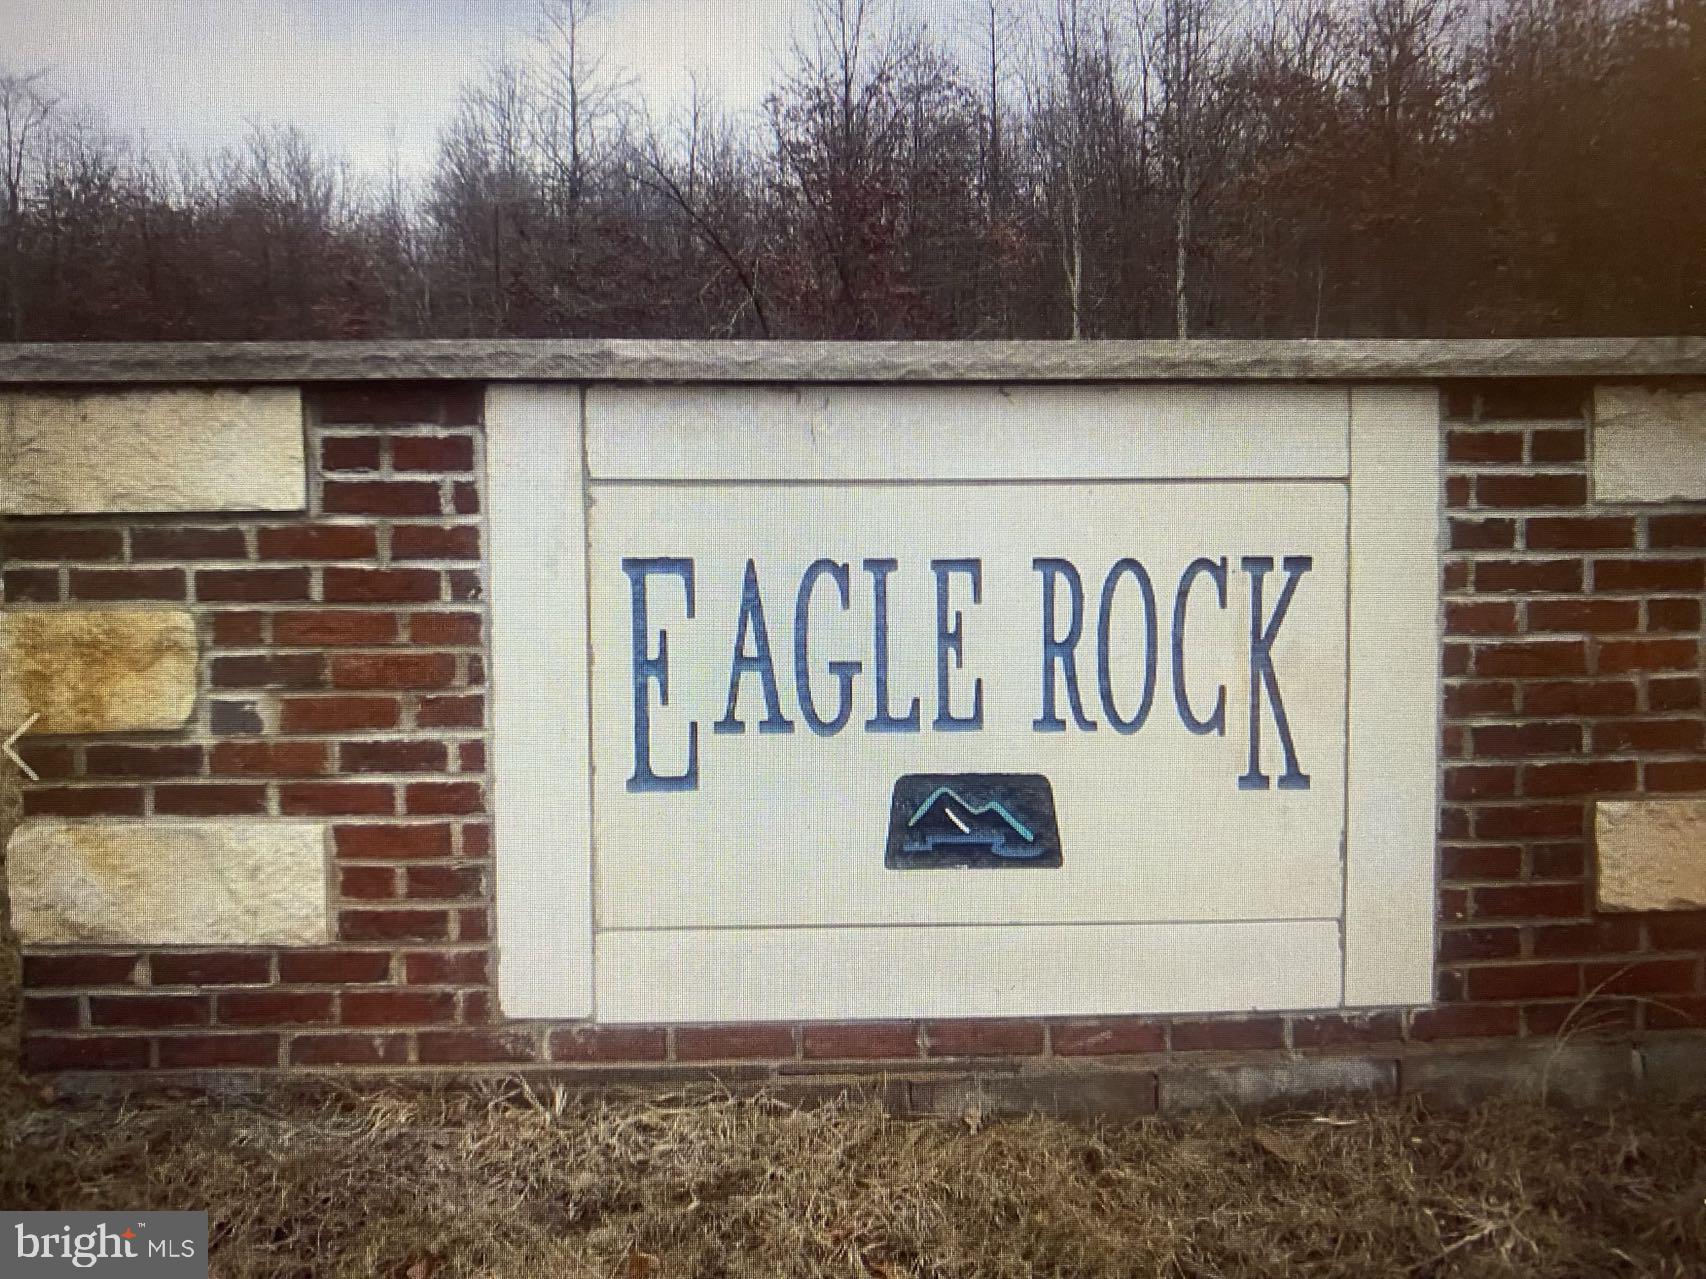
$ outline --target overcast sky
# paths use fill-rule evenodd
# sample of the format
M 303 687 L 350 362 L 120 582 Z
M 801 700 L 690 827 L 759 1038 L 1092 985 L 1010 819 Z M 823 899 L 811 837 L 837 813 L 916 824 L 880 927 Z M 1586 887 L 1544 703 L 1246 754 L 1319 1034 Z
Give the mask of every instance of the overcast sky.
M 383 173 L 393 133 L 403 165 L 417 173 L 433 152 L 439 129 L 453 111 L 459 85 L 505 48 L 524 49 L 539 24 L 539 0 L 0 0 L 0 64 L 13 71 L 47 67 L 65 95 L 92 108 L 118 132 L 145 134 L 153 148 L 201 150 L 240 138 L 249 122 L 294 122 L 371 173 Z M 607 0 L 598 39 L 660 113 L 684 100 L 690 75 L 731 109 L 757 106 L 787 43 L 802 0 Z

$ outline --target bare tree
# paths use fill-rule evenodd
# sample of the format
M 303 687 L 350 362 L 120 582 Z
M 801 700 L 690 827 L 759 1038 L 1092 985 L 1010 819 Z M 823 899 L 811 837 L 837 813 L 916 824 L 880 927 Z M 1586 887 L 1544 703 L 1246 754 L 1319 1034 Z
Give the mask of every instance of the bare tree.
M 47 91 L 45 69 L 23 74 L 0 74 L 0 161 L 4 167 L 0 175 L 5 216 L 6 288 L 11 339 L 15 341 L 23 337 L 26 302 L 23 275 L 25 248 L 25 209 L 31 166 L 37 157 L 41 135 L 59 100 Z

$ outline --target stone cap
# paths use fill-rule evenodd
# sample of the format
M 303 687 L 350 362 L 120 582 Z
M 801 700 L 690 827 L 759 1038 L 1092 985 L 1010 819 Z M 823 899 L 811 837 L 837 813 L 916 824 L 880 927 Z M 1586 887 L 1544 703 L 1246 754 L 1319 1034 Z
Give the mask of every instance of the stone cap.
M 0 344 L 0 385 L 124 383 L 418 381 L 889 383 L 1046 382 L 1436 381 L 1457 379 L 1706 377 L 1706 337 L 1444 340 L 795 342 L 791 341 L 547 340 L 442 340 L 351 342 L 52 344 Z

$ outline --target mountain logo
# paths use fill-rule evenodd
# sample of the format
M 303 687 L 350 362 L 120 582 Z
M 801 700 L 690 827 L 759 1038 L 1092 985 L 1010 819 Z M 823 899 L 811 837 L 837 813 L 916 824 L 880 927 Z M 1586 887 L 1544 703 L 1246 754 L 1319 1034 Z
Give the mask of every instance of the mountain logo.
M 1062 857 L 1052 788 L 1047 778 L 1039 774 L 909 774 L 897 779 L 892 795 L 885 866 L 892 869 L 1026 867 L 1059 867 Z

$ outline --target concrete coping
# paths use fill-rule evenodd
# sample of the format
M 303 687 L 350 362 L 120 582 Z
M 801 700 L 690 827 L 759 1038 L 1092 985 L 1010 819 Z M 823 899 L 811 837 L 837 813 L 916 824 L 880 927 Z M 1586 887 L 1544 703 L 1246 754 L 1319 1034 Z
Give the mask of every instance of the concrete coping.
M 1706 377 L 1706 337 L 1430 340 L 859 342 L 598 340 L 442 340 L 355 342 L 51 344 L 0 344 L 0 385 L 45 385 L 390 381 L 514 381 L 724 383 L 825 383 L 1430 381 L 1477 379 Z

